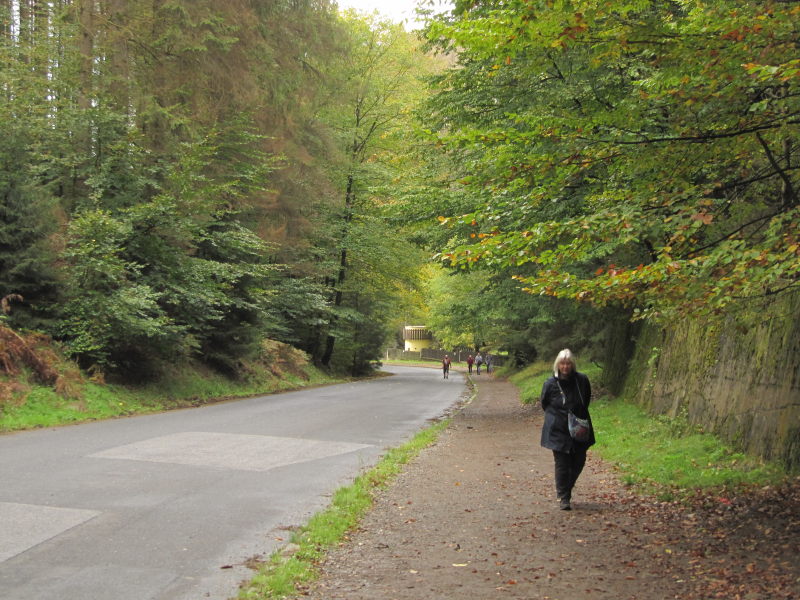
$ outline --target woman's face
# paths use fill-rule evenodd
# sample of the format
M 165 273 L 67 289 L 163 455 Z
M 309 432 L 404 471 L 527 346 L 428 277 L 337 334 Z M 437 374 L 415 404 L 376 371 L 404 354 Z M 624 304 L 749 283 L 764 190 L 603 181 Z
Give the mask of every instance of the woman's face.
M 558 371 L 561 376 L 567 376 L 571 373 L 572 369 L 572 363 L 566 359 L 562 359 L 558 364 Z

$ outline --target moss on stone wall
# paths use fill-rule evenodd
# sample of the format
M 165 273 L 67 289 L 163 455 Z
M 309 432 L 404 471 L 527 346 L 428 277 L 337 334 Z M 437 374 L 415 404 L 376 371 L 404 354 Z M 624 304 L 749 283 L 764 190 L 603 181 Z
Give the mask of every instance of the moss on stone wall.
M 641 328 L 636 340 L 636 348 L 630 363 L 622 393 L 623 397 L 634 399 L 647 408 L 652 408 L 651 398 L 661 350 L 663 343 L 663 331 L 656 327 L 650 325 L 646 325 Z
M 782 297 L 755 310 L 712 323 L 685 321 L 663 330 L 650 325 L 641 330 L 623 393 L 656 414 L 672 415 L 685 414 L 691 423 L 713 432 L 744 451 L 771 460 L 777 460 L 793 470 L 800 470 L 800 320 L 800 293 Z

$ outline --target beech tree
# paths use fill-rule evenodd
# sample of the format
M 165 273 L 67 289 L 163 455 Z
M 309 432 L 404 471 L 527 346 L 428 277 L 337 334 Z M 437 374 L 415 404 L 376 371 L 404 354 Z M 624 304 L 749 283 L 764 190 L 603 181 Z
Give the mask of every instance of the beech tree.
M 343 18 L 349 40 L 329 86 L 330 102 L 323 106 L 321 117 L 331 128 L 341 150 L 338 176 L 342 197 L 338 209 L 331 216 L 331 240 L 336 250 L 335 272 L 328 276 L 334 311 L 318 355 L 320 364 L 331 365 L 337 343 L 352 346 L 354 337 L 362 337 L 359 353 L 364 357 L 377 358 L 388 334 L 387 324 L 393 308 L 398 305 L 403 282 L 412 279 L 407 265 L 419 266 L 417 253 L 386 228 L 380 208 L 393 194 L 386 184 L 394 177 L 393 157 L 403 152 L 403 131 L 411 126 L 410 108 L 421 98 L 424 89 L 420 76 L 432 69 L 432 62 L 419 51 L 419 41 L 399 25 L 348 12 Z M 369 360 L 354 360 L 351 370 L 363 371 Z
M 455 240 L 441 254 L 446 263 L 463 267 L 481 264 L 493 269 L 512 269 L 529 293 L 630 308 L 636 317 L 664 321 L 677 317 L 724 314 L 736 306 L 797 289 L 800 266 L 797 189 L 800 66 L 797 56 L 799 6 L 785 2 L 618 1 L 459 3 L 453 13 L 430 25 L 428 35 L 436 44 L 458 55 L 460 64 L 441 79 L 436 114 L 431 123 L 444 149 L 472 166 L 460 183 L 475 208 L 442 216 Z

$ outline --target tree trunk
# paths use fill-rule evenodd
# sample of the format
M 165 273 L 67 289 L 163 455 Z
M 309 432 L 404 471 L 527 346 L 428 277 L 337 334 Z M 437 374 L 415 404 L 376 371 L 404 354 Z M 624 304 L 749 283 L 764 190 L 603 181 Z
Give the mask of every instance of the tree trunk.
M 340 254 L 340 262 L 334 297 L 334 308 L 341 307 L 343 298 L 342 287 L 346 279 L 347 263 L 347 253 L 346 240 L 350 224 L 352 220 L 354 189 L 354 176 L 352 172 L 348 175 L 346 194 L 345 197 L 345 208 L 344 223 L 342 239 L 343 242 Z M 335 344 L 336 337 L 331 331 L 336 325 L 338 318 L 334 315 L 331 320 L 330 329 L 326 339 L 325 349 L 320 363 L 324 366 L 329 366 L 332 356 Z
M 121 113 L 130 116 L 130 99 L 129 88 L 130 80 L 129 57 L 127 39 L 128 23 L 126 7 L 128 3 L 127 0 L 109 0 L 108 7 L 110 23 L 112 28 L 108 32 L 110 39 L 109 49 L 110 81 L 110 94 L 114 105 L 113 108 Z
M 79 45 L 80 61 L 79 68 L 80 88 L 78 94 L 78 107 L 82 110 L 88 110 L 91 106 L 91 100 L 93 93 L 93 79 L 92 75 L 94 58 L 94 0 L 83 0 L 78 3 L 78 22 L 80 30 Z M 90 127 L 87 123 L 87 132 Z
M 29 59 L 30 48 L 32 44 L 32 25 L 31 12 L 29 4 L 29 0 L 21 0 L 18 4 L 18 15 L 19 19 L 18 42 L 20 48 L 24 49 L 20 54 L 21 60 L 27 63 Z

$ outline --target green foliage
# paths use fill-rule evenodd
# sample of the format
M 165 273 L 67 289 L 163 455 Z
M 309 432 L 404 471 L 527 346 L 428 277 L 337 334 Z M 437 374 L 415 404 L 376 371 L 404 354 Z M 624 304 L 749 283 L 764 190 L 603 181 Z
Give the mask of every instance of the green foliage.
M 390 182 L 399 172 L 399 158 L 405 151 L 405 134 L 411 119 L 409 108 L 420 98 L 424 88 L 417 76 L 430 65 L 419 51 L 417 40 L 398 25 L 348 13 L 342 16 L 345 46 L 331 66 L 330 96 L 322 106 L 321 116 L 334 134 L 332 140 L 338 149 L 335 177 L 340 186 L 339 208 L 327 213 L 329 237 L 325 241 L 326 254 L 321 262 L 333 309 L 325 318 L 322 332 L 308 349 L 321 364 L 356 375 L 369 370 L 371 362 L 379 358 L 389 333 L 388 324 L 408 311 L 408 290 L 415 287 L 424 258 L 403 239 L 402 232 L 392 230 L 386 218 L 395 193 Z
M 37 5 L 35 13 L 12 12 L 4 4 L 2 19 L 17 34 L 0 37 L 0 82 L 4 91 L 0 103 L 0 280 L 6 291 L 24 296 L 10 317 L 12 324 L 42 328 L 63 338 L 83 365 L 149 376 L 158 362 L 197 353 L 227 368 L 252 351 L 275 324 L 267 306 L 276 272 L 269 258 L 272 250 L 254 234 L 252 215 L 239 213 L 264 191 L 276 161 L 265 152 L 263 136 L 252 119 L 255 70 L 244 75 L 229 68 L 260 41 L 246 36 L 248 23 L 241 14 L 214 3 L 117 3 L 113 6 L 82 2 Z M 223 100 L 218 87 L 224 80 L 228 83 Z
M 431 24 L 428 35 L 437 45 L 457 53 L 458 65 L 436 81 L 439 91 L 425 119 L 443 150 L 463 166 L 456 189 L 470 200 L 471 208 L 463 213 L 443 212 L 451 239 L 441 259 L 459 267 L 483 266 L 514 273 L 529 293 L 605 305 L 625 305 L 637 316 L 664 322 L 679 316 L 710 316 L 727 313 L 743 299 L 755 300 L 793 288 L 799 270 L 797 174 L 798 102 L 795 49 L 797 6 L 771 2 L 668 3 L 649 1 L 607 3 L 589 0 L 577 3 L 513 2 L 475 4 Z
M 386 236 L 386 223 L 378 217 L 365 215 L 357 219 L 358 223 L 350 230 L 349 245 L 351 250 L 350 275 L 341 288 L 344 293 L 335 328 L 338 338 L 338 349 L 331 364 L 354 375 L 362 375 L 373 370 L 372 365 L 381 355 L 391 334 L 390 325 L 394 316 L 406 314 L 414 307 L 409 306 L 408 289 L 419 285 L 419 271 L 424 262 L 425 257 L 420 251 L 397 236 Z
M 37 160 L 37 141 L 48 134 L 47 107 L 44 98 L 48 92 L 48 82 L 42 75 L 50 45 L 43 38 L 42 45 L 36 44 L 27 36 L 15 44 L 5 33 L 0 38 L 0 107 L 0 296 L 17 293 L 24 299 L 14 305 L 8 321 L 15 327 L 43 328 L 52 325 L 53 314 L 52 307 L 58 300 L 58 274 L 53 264 L 57 257 L 58 245 L 52 237 L 57 231 L 59 223 L 58 203 L 35 185 L 34 166 Z M 8 3 L 0 7 L 0 23 L 8 23 L 10 19 Z
M 132 233 L 132 226 L 102 211 L 91 211 L 72 221 L 70 235 L 72 242 L 64 255 L 71 267 L 64 291 L 65 301 L 62 320 L 62 336 L 67 340 L 72 354 L 82 359 L 87 366 L 94 365 L 105 368 L 112 366 L 116 348 L 120 356 L 127 348 L 135 348 L 137 344 L 166 343 L 168 339 L 180 336 L 181 332 L 158 305 L 159 296 L 151 287 L 136 282 L 142 266 L 123 258 L 123 251 Z
M 477 348 L 497 343 L 499 336 L 492 329 L 493 322 L 491 315 L 498 303 L 493 302 L 491 296 L 486 293 L 489 286 L 488 275 L 478 272 L 465 275 L 451 274 L 441 271 L 435 274 L 429 284 L 429 316 L 425 325 L 434 333 L 435 338 L 446 348 L 464 347 Z
M 226 206 L 226 199 L 237 194 L 238 181 L 215 181 L 204 174 L 215 149 L 200 144 L 198 156 L 191 152 L 167 174 L 162 194 L 112 215 L 101 210 L 89 211 L 72 221 L 67 259 L 70 266 L 63 333 L 75 355 L 85 363 L 134 371 L 140 361 L 188 356 L 195 352 L 220 365 L 246 355 L 267 332 L 267 304 L 274 267 L 264 261 L 268 246 L 238 222 Z
M 328 2 L 228 3 L 194 1 L 98 3 L 80 0 L 68 3 L 38 3 L 32 12 L 8 2 L 0 7 L 0 21 L 6 24 L 0 45 L 0 285 L 25 299 L 8 318 L 14 325 L 40 328 L 64 341 L 81 364 L 115 375 L 154 378 L 164 363 L 193 357 L 231 374 L 256 353 L 265 336 L 290 341 L 320 357 L 330 340 L 337 343 L 329 364 L 361 374 L 380 353 L 390 323 L 406 308 L 421 258 L 398 234 L 387 234 L 384 207 L 393 201 L 390 183 L 405 148 L 410 106 L 426 92 L 416 76 L 430 64 L 418 50 L 418 41 L 399 27 L 350 14 L 341 17 Z
M 494 273 L 484 269 L 465 270 L 439 270 L 430 283 L 428 294 L 430 309 L 427 324 L 445 347 L 466 346 L 472 348 L 485 348 L 506 353 L 515 365 L 520 366 L 555 355 L 566 346 L 590 360 L 605 362 L 610 358 L 607 351 L 609 338 L 620 317 L 616 310 L 602 309 L 553 298 L 533 298 L 523 292 L 520 285 L 506 276 L 506 272 Z
M 18 169 L 13 167 L 0 170 L 0 260 L 0 292 L 4 296 L 17 293 L 23 300 L 15 305 L 9 317 L 9 323 L 16 328 L 40 329 L 52 325 L 52 305 L 59 299 L 57 273 L 54 267 L 55 251 L 49 239 L 56 226 L 55 216 L 56 212 L 53 203 L 26 189 Z M 4 132 L 0 131 L 0 139 L 5 139 Z M 8 163 L 15 163 L 15 159 L 10 159 Z

